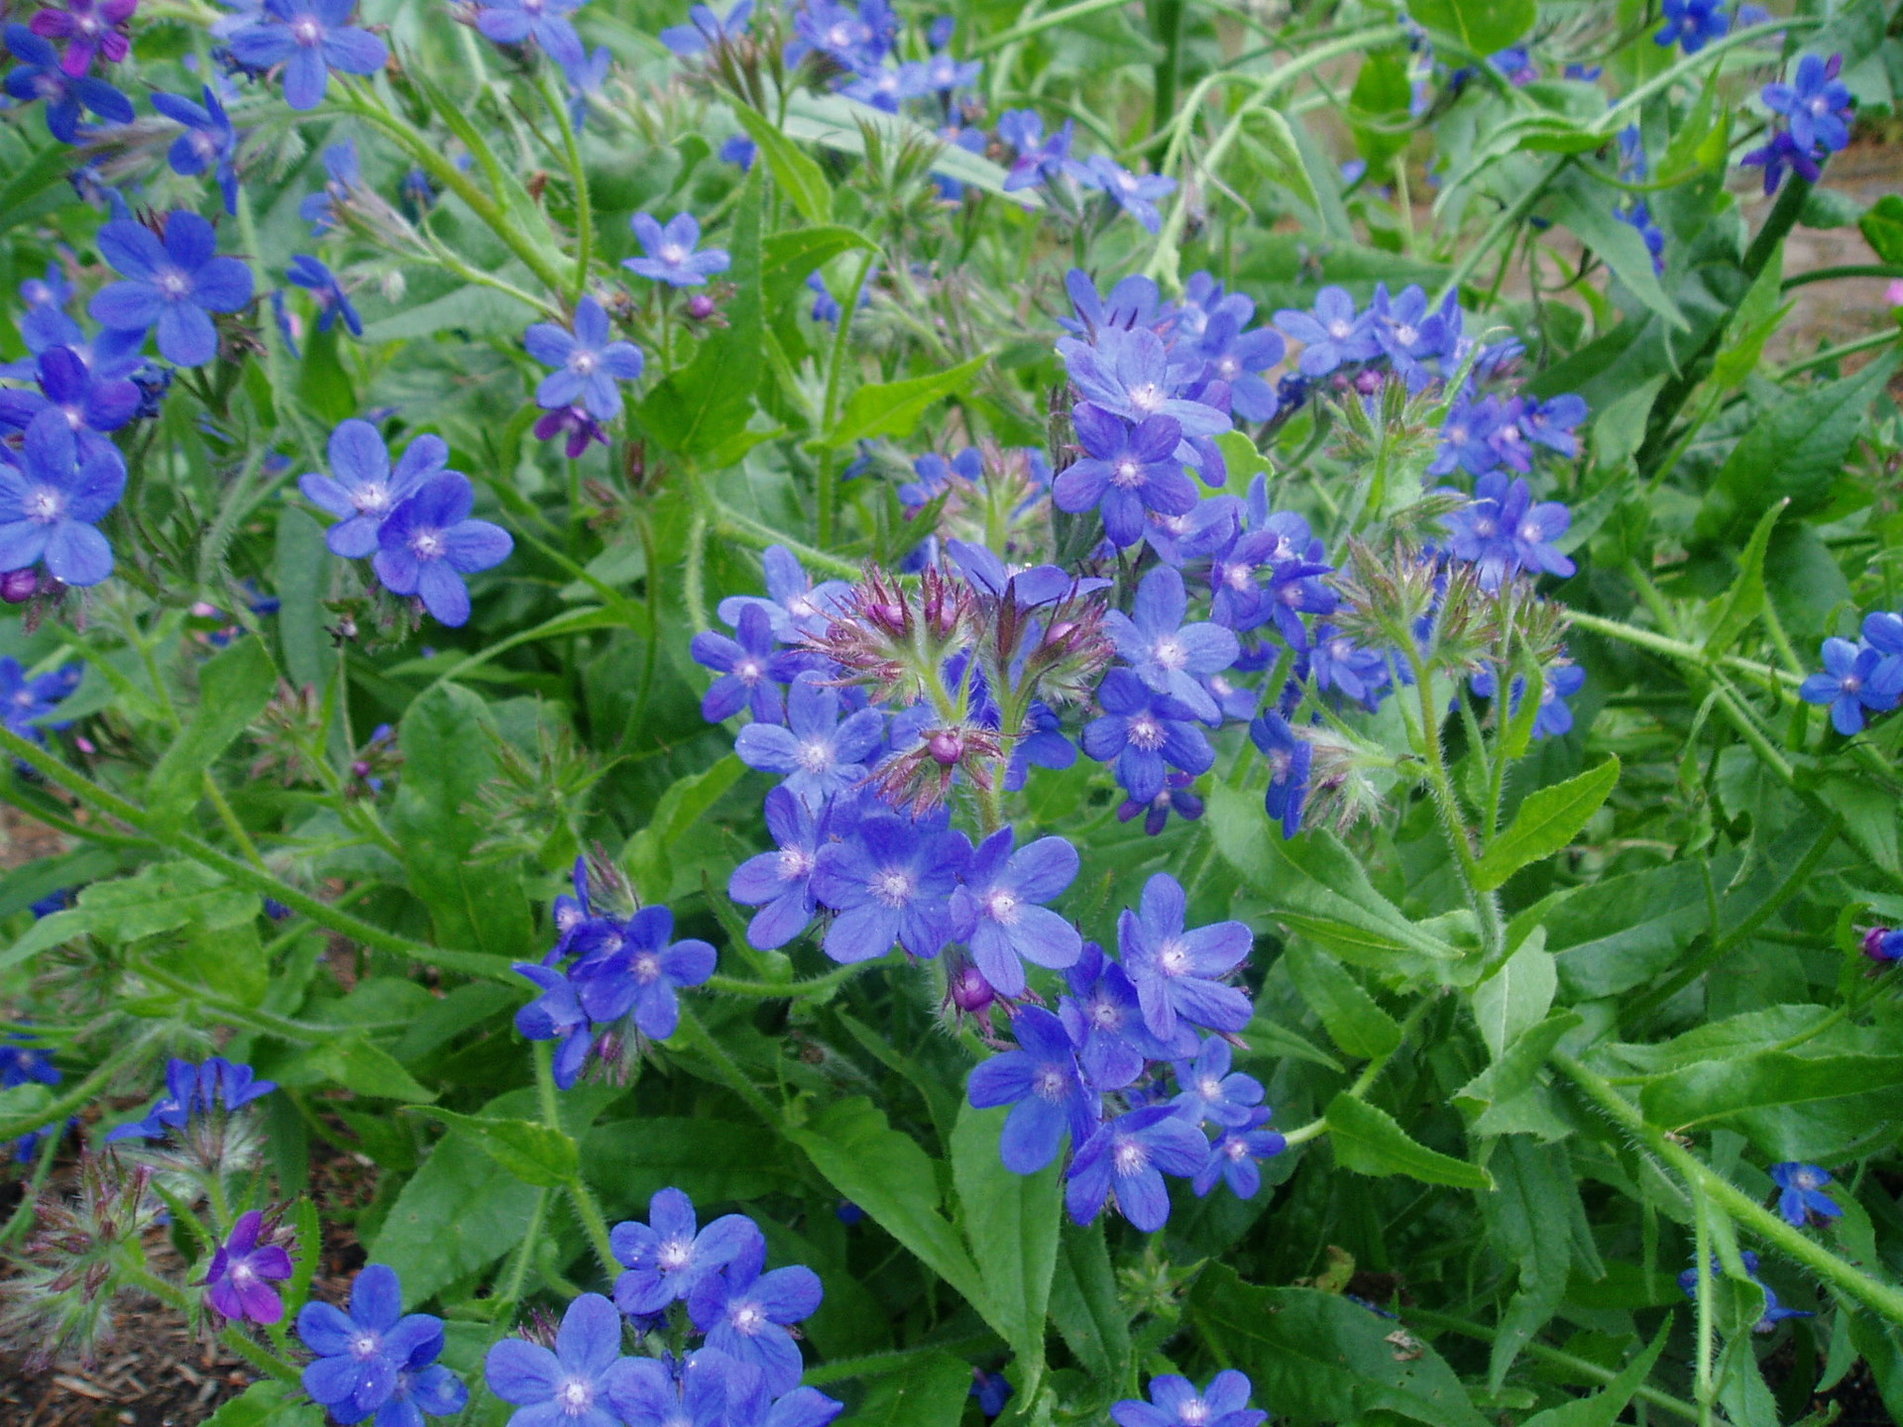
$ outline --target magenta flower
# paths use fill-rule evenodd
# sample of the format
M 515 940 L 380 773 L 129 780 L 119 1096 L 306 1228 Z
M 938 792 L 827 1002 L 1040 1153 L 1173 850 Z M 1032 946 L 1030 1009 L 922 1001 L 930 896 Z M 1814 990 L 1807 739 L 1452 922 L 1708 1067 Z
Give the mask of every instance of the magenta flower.
M 129 53 L 130 43 L 125 27 L 137 7 L 138 0 L 64 0 L 62 8 L 43 10 L 34 15 L 28 25 L 32 32 L 48 39 L 66 39 L 68 43 L 61 64 L 65 74 L 77 78 L 87 74 L 95 58 L 102 56 L 109 63 L 123 62 Z
M 287 1250 L 274 1243 L 259 1243 L 264 1231 L 264 1216 L 254 1209 L 239 1216 L 228 1239 L 215 1252 L 204 1282 L 207 1301 L 217 1313 L 228 1319 L 243 1319 L 269 1326 L 282 1320 L 284 1303 L 270 1282 L 290 1278 L 294 1268 Z

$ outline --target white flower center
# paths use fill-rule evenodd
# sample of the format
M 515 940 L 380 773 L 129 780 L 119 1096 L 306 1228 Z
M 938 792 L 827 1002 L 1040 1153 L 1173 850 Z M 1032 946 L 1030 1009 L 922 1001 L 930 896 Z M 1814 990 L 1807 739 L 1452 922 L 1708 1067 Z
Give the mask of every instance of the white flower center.
M 353 1340 L 350 1346 L 351 1355 L 358 1360 L 366 1360 L 377 1355 L 380 1350 L 380 1336 L 374 1332 L 363 1331 Z
M 1415 327 L 1405 324 L 1397 324 L 1394 334 L 1398 342 L 1405 346 L 1412 346 L 1418 341 L 1419 333 Z
M 426 529 L 415 532 L 410 539 L 410 548 L 419 559 L 430 560 L 441 558 L 445 550 L 445 543 L 441 530 Z
M 314 47 L 321 43 L 323 36 L 321 27 L 316 19 L 306 16 L 294 20 L 289 26 L 294 43 L 306 47 Z
M 1141 411 L 1152 412 L 1160 410 L 1167 398 L 1161 388 L 1154 382 L 1145 382 L 1129 388 L 1129 399 L 1132 405 Z
M 1211 1101 L 1221 1100 L 1223 1094 L 1220 1081 L 1215 1076 L 1204 1076 L 1196 1082 L 1197 1092 L 1201 1098 Z
M 911 875 L 902 869 L 892 868 L 879 871 L 869 885 L 869 889 L 877 900 L 889 907 L 899 907 L 908 902 L 913 895 L 914 883 Z
M 1483 539 L 1493 537 L 1497 532 L 1498 526 L 1496 521 L 1490 517 L 1483 516 L 1476 519 L 1474 525 L 1475 533 Z
M 1112 476 L 1112 483 L 1120 487 L 1129 488 L 1143 483 L 1142 466 L 1133 458 L 1126 456 L 1115 464 Z
M 815 857 L 800 846 L 785 846 L 780 849 L 778 861 L 779 875 L 785 881 L 800 881 L 808 877 L 813 869 Z
M 378 514 L 388 510 L 392 497 L 389 488 L 379 482 L 370 482 L 358 488 L 351 496 L 352 504 L 360 514 Z
M 1157 956 L 1157 965 L 1162 974 L 1167 977 L 1176 977 L 1187 973 L 1190 968 L 1190 956 L 1188 948 L 1180 939 L 1172 938 L 1163 945 Z
M 662 262 L 671 266 L 681 264 L 688 255 L 687 249 L 677 243 L 663 243 L 659 251 L 659 257 Z
M 1149 714 L 1139 714 L 1130 720 L 1127 731 L 1128 742 L 1141 750 L 1153 751 L 1161 747 L 1164 741 L 1164 731 L 1154 716 Z
M 1152 649 L 1152 657 L 1159 666 L 1170 671 L 1178 671 L 1186 668 L 1189 658 L 1189 652 L 1178 638 L 1170 635 L 1156 641 Z
M 1326 329 L 1330 338 L 1337 341 L 1345 340 L 1353 332 L 1353 324 L 1345 320 L 1339 320 L 1329 323 Z
M 1537 544 L 1541 542 L 1543 533 L 1537 523 L 1529 521 L 1520 526 L 1519 537 L 1522 542 L 1530 544 Z
M 632 959 L 631 972 L 637 982 L 644 984 L 651 984 L 661 976 L 661 968 L 659 956 L 652 952 L 644 952 Z
M 60 492 L 49 486 L 39 486 L 29 493 L 23 502 L 23 509 L 27 518 L 42 523 L 51 523 L 59 519 L 64 511 L 64 499 Z
M 555 1400 L 566 1416 L 579 1417 L 591 1409 L 594 1399 L 594 1385 L 586 1379 L 578 1377 L 569 1377 L 555 1393 Z
M 586 350 L 578 350 L 572 354 L 569 363 L 570 369 L 580 375 L 588 375 L 593 373 L 600 361 L 596 353 Z
M 758 683 L 765 673 L 762 666 L 756 659 L 746 658 L 736 663 L 733 672 L 744 683 L 750 686 Z
M 663 1242 L 657 1254 L 657 1264 L 662 1270 L 672 1272 L 684 1268 L 692 1259 L 692 1245 L 690 1241 L 678 1239 L 670 1239 Z
M 1113 1166 L 1118 1176 L 1129 1177 L 1140 1173 L 1148 1166 L 1148 1155 L 1143 1145 L 1133 1138 L 1119 1137 L 1114 1141 L 1111 1153 Z
M 739 1333 L 749 1336 L 756 1335 L 767 1320 L 764 1313 L 757 1303 L 747 1302 L 733 1309 L 730 1316 L 730 1324 Z
M 184 298 L 191 290 L 191 281 L 183 272 L 176 269 L 167 269 L 160 272 L 154 279 L 154 283 L 165 298 L 176 300 Z
M 799 767 L 806 772 L 816 774 L 829 771 L 833 764 L 833 751 L 829 742 L 820 738 L 800 743 L 796 757 Z
M 1048 1101 L 1057 1101 L 1064 1098 L 1069 1079 L 1063 1066 L 1057 1063 L 1044 1063 L 1039 1066 L 1034 1081 L 1036 1094 Z
M 1009 890 L 997 889 L 989 893 L 985 899 L 986 914 L 993 920 L 1007 926 L 1015 924 L 1019 919 L 1018 900 Z

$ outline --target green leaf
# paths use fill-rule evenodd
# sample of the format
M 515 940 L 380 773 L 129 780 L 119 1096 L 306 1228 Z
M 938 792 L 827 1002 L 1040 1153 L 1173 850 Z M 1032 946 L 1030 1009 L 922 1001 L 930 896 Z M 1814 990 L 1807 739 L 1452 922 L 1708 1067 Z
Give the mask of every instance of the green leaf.
M 1573 1263 L 1574 1235 L 1590 1243 L 1590 1232 L 1565 1144 L 1540 1145 L 1527 1135 L 1511 1135 L 1499 1140 L 1488 1164 L 1496 1178 L 1496 1192 L 1480 1201 L 1491 1247 L 1518 1266 L 1517 1286 L 1498 1325 L 1490 1359 L 1489 1384 L 1497 1390 L 1527 1343 L 1552 1319 L 1564 1295 Z
M 328 1040 L 292 1063 L 297 1068 L 286 1072 L 285 1083 L 310 1083 L 322 1079 L 334 1081 L 361 1096 L 418 1104 L 435 1100 L 437 1094 L 415 1080 L 392 1056 L 360 1035 L 344 1035 Z
M 334 323 L 328 330 L 313 328 L 308 334 L 296 378 L 297 396 L 309 410 L 322 417 L 326 425 L 334 425 L 355 415 L 359 409 L 358 400 L 339 355 L 339 340 L 342 324 Z
M 728 325 L 704 340 L 687 368 L 669 375 L 638 405 L 638 419 L 644 431 L 666 449 L 697 458 L 713 451 L 746 426 L 754 410 L 754 395 L 763 374 L 762 219 L 764 169 L 756 166 L 742 188 L 728 245 L 733 257 L 729 278 L 736 290 L 722 310 Z
M 943 399 L 962 393 L 991 360 L 990 354 L 983 354 L 951 368 L 919 377 L 886 383 L 869 383 L 861 386 L 850 395 L 833 430 L 825 436 L 823 444 L 835 448 L 850 446 L 860 440 L 881 435 L 901 440 L 911 435 L 926 410 Z
M 874 130 L 889 150 L 908 145 L 923 145 L 933 150 L 930 171 L 994 194 L 1019 207 L 1036 210 L 1044 206 L 1041 198 L 1029 190 L 1007 193 L 1003 186 L 1008 172 L 985 158 L 945 142 L 934 131 L 905 116 L 887 113 L 838 95 L 818 95 L 803 92 L 792 95 L 787 103 L 782 132 L 791 139 L 815 143 L 851 155 L 865 154 L 864 129 Z
M 525 1119 L 499 1119 L 461 1114 L 437 1108 L 426 1108 L 415 1111 L 456 1129 L 520 1181 L 540 1187 L 559 1187 L 573 1182 L 579 1172 L 580 1158 L 576 1141 L 565 1131 Z
M 818 225 L 827 223 L 831 216 L 832 190 L 820 165 L 795 145 L 763 115 L 746 104 L 736 103 L 732 111 L 748 134 L 759 147 L 776 184 L 808 223 Z
M 1095 1381 L 1108 1383 L 1121 1382 L 1127 1374 L 1132 1350 L 1128 1317 L 1121 1304 L 1106 1241 L 1103 1221 L 1084 1228 L 1064 1221 L 1050 1301 L 1051 1317 L 1068 1347 Z
M 746 771 L 746 766 L 735 754 L 727 754 L 702 771 L 682 777 L 671 784 L 655 805 L 649 825 L 631 837 L 622 857 L 643 899 L 653 902 L 666 900 L 671 895 L 672 873 L 670 853 Z
M 310 1401 L 298 1387 L 269 1377 L 252 1383 L 242 1394 L 225 1402 L 208 1418 L 204 1419 L 203 1427 L 320 1427 L 325 1421 L 324 1410 Z
M 1783 247 L 1780 243 L 1745 294 L 1736 313 L 1726 326 L 1723 343 L 1713 362 L 1713 380 L 1726 391 L 1738 389 L 1757 370 L 1766 341 L 1778 328 L 1795 303 L 1783 301 Z
M 1482 1117 L 1473 1129 L 1482 1134 L 1495 1132 L 1486 1127 L 1485 1113 L 1494 1107 L 1509 1104 L 1535 1086 L 1538 1073 L 1558 1043 L 1583 1020 L 1577 1011 L 1563 1007 L 1515 1039 L 1500 1058 L 1455 1093 L 1455 1102 L 1464 1112 Z
M 1358 151 L 1378 176 L 1393 157 L 1407 147 L 1415 128 L 1410 113 L 1412 89 L 1403 52 L 1388 47 L 1364 57 L 1350 95 L 1348 114 Z
M 1575 168 L 1568 168 L 1553 182 L 1543 206 L 1546 215 L 1570 229 L 1585 244 L 1596 252 L 1633 296 L 1672 327 L 1688 331 L 1689 323 L 1662 285 L 1652 265 L 1652 256 L 1637 228 L 1615 217 L 1608 202 L 1606 189 Z
M 1298 991 L 1320 1018 L 1331 1039 L 1348 1055 L 1371 1059 L 1388 1054 L 1400 1044 L 1402 1037 L 1399 1025 L 1346 970 L 1330 958 L 1298 941 L 1289 945 L 1282 958 Z
M 1387 1112 L 1342 1092 L 1331 1101 L 1323 1115 L 1338 1162 L 1347 1169 L 1374 1176 L 1401 1174 L 1429 1183 L 1472 1189 L 1490 1189 L 1494 1183 L 1487 1171 L 1468 1162 L 1439 1153 L 1411 1138 Z
M 1880 197 L 1859 220 L 1859 229 L 1874 252 L 1884 263 L 1903 264 L 1903 197 L 1891 192 Z M 6 211 L 4 200 L 0 199 L 0 212 Z
M 873 240 L 855 229 L 839 226 L 801 228 L 770 235 L 763 242 L 762 285 L 765 311 L 768 316 L 778 315 L 800 290 L 807 277 L 833 259 L 849 251 L 876 248 Z
M 1706 651 L 1714 656 L 1729 653 L 1738 637 L 1763 613 L 1767 597 L 1764 576 L 1765 556 L 1774 527 L 1789 505 L 1788 499 L 1773 502 L 1760 518 L 1739 558 L 1739 573 L 1728 591 L 1714 603 L 1710 632 L 1705 641 Z
M 912 1138 L 890 1127 L 883 1111 L 862 1095 L 827 1105 L 806 1126 L 787 1130 L 788 1137 L 803 1149 L 821 1174 L 846 1198 L 866 1211 L 878 1224 L 981 1311 L 989 1302 L 982 1280 L 955 1227 L 943 1216 L 937 1176 L 931 1160 Z
M 757 1200 L 796 1189 L 801 1181 L 801 1170 L 788 1162 L 790 1156 L 762 1154 L 759 1127 L 720 1119 L 646 1116 L 636 1120 L 614 1121 L 597 1126 L 587 1133 L 582 1161 L 589 1179 L 616 1202 L 642 1205 L 661 1187 L 679 1187 L 698 1203 Z
M 1259 796 L 1221 785 L 1212 789 L 1207 813 L 1218 850 L 1254 893 L 1266 899 L 1272 915 L 1352 963 L 1369 966 L 1391 975 L 1419 968 L 1422 958 L 1435 961 L 1453 959 L 1456 950 L 1421 928 L 1372 887 L 1355 857 L 1327 831 L 1310 831 L 1290 842 L 1271 829 Z
M 1496 1062 L 1527 1031 L 1540 1022 L 1550 1009 L 1557 987 L 1557 970 L 1552 955 L 1545 950 L 1545 929 L 1537 927 L 1499 969 L 1472 990 L 1473 1011 L 1482 1036 Z
M 367 345 L 430 337 L 445 333 L 461 333 L 473 338 L 509 336 L 517 340 L 528 325 L 547 316 L 542 311 L 492 287 L 470 284 L 366 325 L 362 340 Z
M 945 1353 L 933 1353 L 899 1371 L 875 1378 L 850 1420 L 854 1427 L 959 1427 L 972 1389 L 972 1369 L 969 1363 Z
M 503 1166 L 461 1134 L 452 1132 L 437 1145 L 419 1170 L 404 1186 L 368 1249 L 371 1258 L 396 1270 L 410 1303 L 421 1303 L 457 1280 L 475 1274 L 513 1249 L 525 1234 L 538 1190 L 514 1177 Z
M 277 677 L 265 644 L 255 637 L 238 638 L 204 665 L 200 677 L 200 701 L 193 717 L 150 773 L 145 787 L 148 810 L 163 827 L 175 826 L 196 804 L 202 793 L 202 778 L 208 768 L 260 715 L 276 690 Z
M 1644 1086 L 1639 1101 L 1646 1118 L 1655 1125 L 1677 1129 L 1750 1111 L 1799 1105 L 1872 1092 L 1903 1090 L 1903 1056 L 1869 1054 L 1808 1057 L 1771 1049 L 1724 1060 L 1698 1062 L 1668 1074 Z M 1903 1102 L 1903 1093 L 1891 1097 Z
M 1245 123 L 1256 125 L 1263 131 L 1259 136 L 1274 163 L 1267 166 L 1266 176 L 1282 183 L 1302 202 L 1317 213 L 1321 212 L 1322 200 L 1288 119 L 1273 107 L 1259 107 L 1249 111 Z
M 1621 767 L 1618 757 L 1612 756 L 1597 767 L 1563 783 L 1541 789 L 1523 800 L 1512 824 L 1489 845 L 1475 869 L 1474 881 L 1483 893 L 1500 887 L 1516 872 L 1567 847 L 1600 807 L 1617 783 Z
M 1660 1328 L 1650 1345 L 1634 1357 L 1600 1393 L 1544 1410 L 1526 1419 L 1521 1427 L 1614 1427 L 1637 1391 L 1650 1375 L 1674 1326 L 1669 1318 Z
M 1870 403 L 1883 389 L 1903 358 L 1903 354 L 1892 348 L 1850 377 L 1793 393 L 1777 403 L 1748 427 L 1714 478 L 1697 518 L 1696 534 L 1714 540 L 1737 535 L 1772 502 L 1788 497 L 1794 515 L 1808 515 L 1826 507 Z
M 297 687 L 324 688 L 330 663 L 329 642 L 324 632 L 325 612 L 322 605 L 334 559 L 325 543 L 323 527 L 305 510 L 288 505 L 277 515 L 273 586 L 281 604 L 275 620 L 283 665 L 290 682 Z
M 1014 1173 L 1003 1166 L 998 1148 L 1006 1109 L 978 1110 L 962 1104 L 950 1143 L 953 1180 L 965 1233 L 986 1299 L 982 1315 L 999 1329 L 1016 1358 L 1022 1377 L 1019 1388 L 1028 1398 L 1036 1394 L 1044 1366 L 1045 1322 L 1057 1256 L 1062 1210 L 1062 1183 L 1055 1163 L 1031 1177 Z
M 1473 56 L 1482 59 L 1510 45 L 1532 28 L 1536 17 L 1535 0 L 1417 0 L 1408 7 L 1411 17 L 1430 30 L 1456 37 Z
M 494 720 L 487 705 L 476 693 L 447 683 L 425 692 L 407 708 L 399 725 L 399 745 L 405 759 L 389 821 L 416 893 L 427 903 L 440 945 L 519 957 L 531 948 L 532 930 L 520 880 L 499 867 L 474 865 L 469 854 L 485 833 L 477 808 L 480 791 L 496 775 Z
M 1299 1423 L 1370 1423 L 1398 1418 L 1432 1427 L 1490 1427 L 1490 1419 L 1476 1410 L 1457 1376 L 1431 1346 L 1421 1344 L 1402 1353 L 1389 1338 L 1394 1325 L 1344 1297 L 1310 1288 L 1264 1289 L 1245 1284 L 1226 1264 L 1214 1263 L 1203 1270 L 1189 1296 L 1187 1312 L 1218 1363 L 1238 1366 L 1251 1377 L 1256 1403 L 1272 1404 L 1278 1420 Z

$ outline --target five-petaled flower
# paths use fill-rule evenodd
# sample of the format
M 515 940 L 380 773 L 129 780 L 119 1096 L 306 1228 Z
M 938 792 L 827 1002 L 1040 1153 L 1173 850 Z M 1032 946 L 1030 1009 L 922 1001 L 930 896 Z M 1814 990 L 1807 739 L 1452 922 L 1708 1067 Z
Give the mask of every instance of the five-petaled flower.
M 642 212 L 634 215 L 630 223 L 646 251 L 647 257 L 625 259 L 622 264 L 638 275 L 676 287 L 703 286 L 711 276 L 727 270 L 731 263 L 731 255 L 718 247 L 695 252 L 701 233 L 698 221 L 691 213 L 679 213 L 663 227 L 649 214 Z
M 330 70 L 359 75 L 374 74 L 388 62 L 388 47 L 380 37 L 348 23 L 357 0 L 263 0 L 261 10 L 229 37 L 232 56 L 242 64 L 259 70 L 284 65 L 284 98 L 290 108 L 302 111 L 316 108 L 326 96 Z
M 470 598 L 462 577 L 499 565 L 514 549 L 509 533 L 491 522 L 470 518 L 474 490 L 466 475 L 447 470 L 429 479 L 391 511 L 378 528 L 373 566 L 381 582 L 395 594 L 420 597 L 426 609 L 445 626 L 461 627 L 470 615 Z
M 217 334 L 210 313 L 232 313 L 246 306 L 254 296 L 251 270 L 238 259 L 216 255 L 216 234 L 211 224 L 193 212 L 177 211 L 165 216 L 162 239 L 138 222 L 122 218 L 103 225 L 97 239 L 98 251 L 125 279 L 107 286 L 93 298 L 88 310 L 93 319 L 114 330 L 137 331 L 156 327 L 160 354 L 181 366 L 199 366 L 214 360 L 218 351 Z
M 48 406 L 27 425 L 18 466 L 0 462 L 0 571 L 24 570 L 42 561 L 53 576 L 67 585 L 90 586 L 105 580 L 113 569 L 113 555 L 109 542 L 95 527 L 119 501 L 126 481 L 126 467 L 116 448 L 101 442 L 83 455 L 72 427 L 63 411 Z
M 538 323 L 527 329 L 524 340 L 527 351 L 538 363 L 558 369 L 539 382 L 534 398 L 546 410 L 578 404 L 597 420 L 609 421 L 621 414 L 622 400 L 616 382 L 638 380 L 644 368 L 643 354 L 632 342 L 613 340 L 607 312 L 596 298 L 584 296 L 576 306 L 572 331 L 552 323 Z

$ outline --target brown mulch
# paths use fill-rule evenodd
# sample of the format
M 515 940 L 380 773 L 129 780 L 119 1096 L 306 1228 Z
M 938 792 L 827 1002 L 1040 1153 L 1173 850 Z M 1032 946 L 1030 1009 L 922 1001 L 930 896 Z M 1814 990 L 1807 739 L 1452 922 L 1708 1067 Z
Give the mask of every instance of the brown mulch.
M 0 870 L 11 870 L 41 858 L 50 857 L 66 850 L 65 840 L 59 833 L 31 819 L 9 806 L 0 805 Z M 0 1427 L 12 1427 L 1 1423 Z

